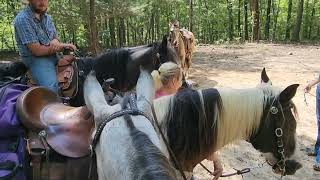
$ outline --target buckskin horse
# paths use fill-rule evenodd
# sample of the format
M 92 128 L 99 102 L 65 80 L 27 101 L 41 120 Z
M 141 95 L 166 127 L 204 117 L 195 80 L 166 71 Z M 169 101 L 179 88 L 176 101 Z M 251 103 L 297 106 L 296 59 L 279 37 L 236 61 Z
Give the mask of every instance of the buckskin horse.
M 72 97 L 69 101 L 70 106 L 80 106 L 84 105 L 83 92 L 83 83 L 87 74 L 92 70 L 95 70 L 98 81 L 103 84 L 104 80 L 110 78 L 114 78 L 116 81 L 112 84 L 112 88 L 124 92 L 135 87 L 139 74 L 139 66 L 142 65 L 149 70 L 157 70 L 162 63 L 170 61 L 170 62 L 179 63 L 178 55 L 168 42 L 167 36 L 164 36 L 162 42 L 158 42 L 147 45 L 127 48 L 112 49 L 97 57 L 89 58 L 80 58 L 75 63 L 78 69 L 74 74 L 72 80 L 76 79 L 74 84 L 75 88 L 72 89 Z M 17 77 L 24 73 L 26 69 L 22 62 L 17 62 L 11 65 L 4 64 L 0 68 L 0 73 L 4 76 L 12 76 Z M 23 70 L 24 72 L 17 74 L 17 68 Z
M 156 130 L 154 129 L 150 103 L 153 100 L 154 92 L 153 80 L 149 72 L 142 70 L 136 86 L 136 97 L 132 94 L 124 98 L 122 103 L 113 106 L 109 106 L 104 98 L 104 94 L 101 86 L 98 82 L 93 72 L 88 75 L 84 85 L 84 95 L 86 104 L 88 108 L 94 116 L 95 124 L 95 136 L 92 142 L 92 148 L 96 153 L 96 158 L 99 180 L 105 180 L 119 179 L 134 180 L 144 179 L 155 180 L 161 179 L 166 180 L 176 179 L 176 175 L 174 170 L 170 165 L 167 152 L 163 147 L 163 143 L 158 136 Z
M 294 154 L 296 142 L 295 138 L 297 113 L 296 108 L 291 99 L 293 98 L 299 85 L 295 84 L 289 86 L 283 90 L 270 85 L 270 81 L 264 69 L 261 76 L 263 82 L 255 88 L 247 89 L 232 89 L 226 88 L 195 90 L 186 88 L 179 91 L 174 95 L 166 96 L 154 100 L 154 107 L 156 115 L 173 151 L 186 174 L 190 177 L 195 166 L 214 152 L 226 145 L 236 140 L 242 139 L 251 143 L 253 147 L 262 153 L 275 172 L 284 175 L 293 175 L 302 165 L 296 161 L 289 158 Z
M 192 32 L 191 32 L 186 29 L 180 29 L 178 25 L 175 23 L 169 23 L 170 32 L 169 36 L 169 40 L 171 44 L 175 49 L 179 57 L 183 71 L 185 77 L 187 78 L 189 69 L 192 63 L 192 55 L 195 48 L 195 38 Z

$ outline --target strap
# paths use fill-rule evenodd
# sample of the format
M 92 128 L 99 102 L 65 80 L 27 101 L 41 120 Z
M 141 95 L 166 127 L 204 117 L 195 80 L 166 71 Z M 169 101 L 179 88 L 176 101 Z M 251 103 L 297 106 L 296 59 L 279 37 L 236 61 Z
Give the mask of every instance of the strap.
M 103 130 L 107 123 L 114 119 L 122 116 L 126 114 L 133 115 L 131 116 L 136 116 L 140 115 L 144 116 L 148 119 L 151 119 L 148 115 L 141 111 L 137 109 L 128 109 L 126 110 L 122 110 L 114 113 L 108 116 L 104 121 L 100 123 L 98 127 L 95 135 L 93 140 L 91 144 L 91 153 L 93 153 L 93 151 L 95 148 L 99 140 L 101 134 Z
M 18 170 L 19 170 L 19 164 L 16 164 L 16 162 L 8 160 L 9 161 L 1 162 L 0 165 L 0 170 L 3 170 L 10 171 L 10 173 L 4 176 L 2 176 L 1 175 L 0 180 L 10 180 L 16 175 Z
M 41 156 L 37 156 L 39 155 L 35 156 L 31 156 L 32 168 L 32 174 L 33 180 L 41 180 Z

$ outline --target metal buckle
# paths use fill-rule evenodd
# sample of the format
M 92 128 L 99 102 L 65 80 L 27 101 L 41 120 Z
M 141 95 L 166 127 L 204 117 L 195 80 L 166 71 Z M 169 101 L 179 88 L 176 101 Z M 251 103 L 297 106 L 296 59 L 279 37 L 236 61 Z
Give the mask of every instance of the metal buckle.
M 277 109 L 274 105 L 272 108 L 271 106 L 270 112 L 273 114 L 277 114 L 278 112 L 278 107 Z
M 41 137 L 46 137 L 47 134 L 46 131 L 42 130 L 43 131 L 40 131 L 38 135 Z
M 277 128 L 276 130 L 275 128 L 275 133 L 277 137 L 282 137 L 283 135 L 283 130 L 281 128 Z

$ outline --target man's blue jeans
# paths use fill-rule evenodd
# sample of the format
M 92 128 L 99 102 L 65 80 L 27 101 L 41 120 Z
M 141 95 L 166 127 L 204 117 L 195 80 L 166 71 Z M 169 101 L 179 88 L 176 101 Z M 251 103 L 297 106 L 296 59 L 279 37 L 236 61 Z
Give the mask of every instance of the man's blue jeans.
M 317 140 L 315 146 L 315 153 L 317 154 L 316 158 L 316 162 L 319 163 L 320 163 L 320 84 L 317 85 L 316 94 L 316 108 L 317 124 Z
M 55 66 L 56 66 L 58 60 L 56 56 L 40 57 L 36 57 L 32 56 L 34 57 L 23 57 L 22 60 L 31 71 L 33 79 L 36 81 L 37 85 L 46 87 L 47 88 L 57 93 L 59 92 L 58 80 L 57 79 Z

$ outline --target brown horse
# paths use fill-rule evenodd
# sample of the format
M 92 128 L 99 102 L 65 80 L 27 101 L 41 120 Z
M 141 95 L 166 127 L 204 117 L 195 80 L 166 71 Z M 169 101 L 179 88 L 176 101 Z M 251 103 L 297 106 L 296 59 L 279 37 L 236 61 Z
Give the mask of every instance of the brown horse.
M 192 63 L 192 55 L 195 48 L 195 38 L 192 32 L 191 32 L 186 29 L 180 29 L 178 25 L 174 23 L 170 23 L 169 25 L 170 29 L 169 40 L 171 44 L 175 49 L 180 59 L 182 69 L 183 69 L 184 76 L 187 78 L 188 76 L 188 71 Z

